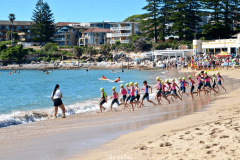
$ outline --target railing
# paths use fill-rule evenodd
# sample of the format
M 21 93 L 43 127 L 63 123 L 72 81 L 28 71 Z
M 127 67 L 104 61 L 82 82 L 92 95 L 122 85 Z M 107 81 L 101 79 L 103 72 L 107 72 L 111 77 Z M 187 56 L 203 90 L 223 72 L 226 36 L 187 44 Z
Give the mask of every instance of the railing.
M 133 34 L 131 33 L 107 33 L 107 37 L 118 37 L 129 36 Z
M 63 38 L 55 38 L 52 40 L 57 41 L 65 41 L 67 39 Z
M 132 30 L 132 27 L 111 27 L 110 29 L 111 31 L 116 30 Z
M 60 35 L 65 34 L 70 32 L 56 32 L 55 35 Z
M 129 43 L 129 40 L 120 40 L 121 43 Z M 110 44 L 114 44 L 116 40 L 110 40 Z

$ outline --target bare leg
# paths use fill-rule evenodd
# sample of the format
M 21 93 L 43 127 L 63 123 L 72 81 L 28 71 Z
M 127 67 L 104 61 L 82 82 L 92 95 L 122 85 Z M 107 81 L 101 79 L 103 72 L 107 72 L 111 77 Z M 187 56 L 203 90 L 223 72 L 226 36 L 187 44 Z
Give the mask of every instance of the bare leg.
M 65 106 L 63 104 L 59 106 L 62 110 L 63 117 L 65 117 Z
M 58 116 L 57 115 L 58 110 L 58 106 L 54 106 L 54 117 Z

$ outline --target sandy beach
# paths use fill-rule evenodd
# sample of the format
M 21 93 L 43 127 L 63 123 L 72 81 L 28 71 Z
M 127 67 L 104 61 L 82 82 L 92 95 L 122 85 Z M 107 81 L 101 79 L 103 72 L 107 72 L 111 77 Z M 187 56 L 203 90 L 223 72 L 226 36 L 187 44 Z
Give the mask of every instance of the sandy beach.
M 206 110 L 189 115 L 162 123 L 152 125 L 142 130 L 123 135 L 116 139 L 106 144 L 95 150 L 90 151 L 80 155 L 75 155 L 73 159 L 80 160 L 84 159 L 93 160 L 122 159 L 154 160 L 161 159 L 236 159 L 240 159 L 239 149 L 240 137 L 239 139 L 240 131 L 240 118 L 239 114 L 240 110 L 240 100 L 239 98 L 240 88 L 236 88 L 235 90 L 230 90 L 223 94 L 221 90 L 221 95 L 217 96 L 217 100 L 213 101 Z M 240 75 L 238 75 L 239 69 L 231 69 L 229 70 L 221 70 L 221 75 L 225 77 L 240 79 Z M 191 70 L 184 70 L 181 72 L 191 72 Z M 208 73 L 211 75 L 212 71 Z

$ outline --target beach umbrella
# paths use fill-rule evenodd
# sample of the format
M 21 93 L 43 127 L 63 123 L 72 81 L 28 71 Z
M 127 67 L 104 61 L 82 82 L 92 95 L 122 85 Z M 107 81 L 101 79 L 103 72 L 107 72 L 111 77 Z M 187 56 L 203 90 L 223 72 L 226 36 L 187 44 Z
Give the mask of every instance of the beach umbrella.
M 216 57 L 230 57 L 230 55 L 229 54 L 225 52 L 221 52 L 220 54 L 216 55 Z
M 140 58 L 136 58 L 135 61 L 140 61 L 141 59 Z

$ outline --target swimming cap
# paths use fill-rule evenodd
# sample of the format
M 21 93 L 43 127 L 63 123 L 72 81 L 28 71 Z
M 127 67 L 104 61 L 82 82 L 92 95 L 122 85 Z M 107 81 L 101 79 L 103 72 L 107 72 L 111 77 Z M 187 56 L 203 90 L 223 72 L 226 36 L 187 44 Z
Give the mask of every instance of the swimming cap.
M 115 87 L 111 88 L 115 90 L 117 88 Z
M 166 79 L 166 82 L 169 82 L 169 79 Z
M 100 88 L 100 91 L 104 91 L 104 88 Z
M 220 72 L 217 72 L 217 74 L 220 74 Z
M 185 77 L 181 78 L 184 80 L 185 80 Z
M 175 79 L 172 79 L 172 81 L 175 81 Z
M 215 77 L 215 74 L 212 75 Z
M 207 71 L 205 71 L 204 74 L 207 74 Z
M 129 86 L 128 82 L 127 84 L 126 82 L 126 86 Z
M 164 81 L 161 82 L 164 83 Z
M 182 80 L 181 76 L 180 78 L 179 76 L 179 80 Z
M 123 83 L 122 85 L 121 83 L 120 87 L 124 87 Z
M 200 71 L 198 74 L 199 75 L 201 75 Z
M 138 86 L 138 83 L 136 81 L 135 85 Z
M 156 77 L 157 80 L 160 80 L 160 77 Z
M 193 78 L 190 76 L 192 75 L 188 76 L 189 78 Z
M 128 83 L 131 85 L 133 85 L 133 82 Z

